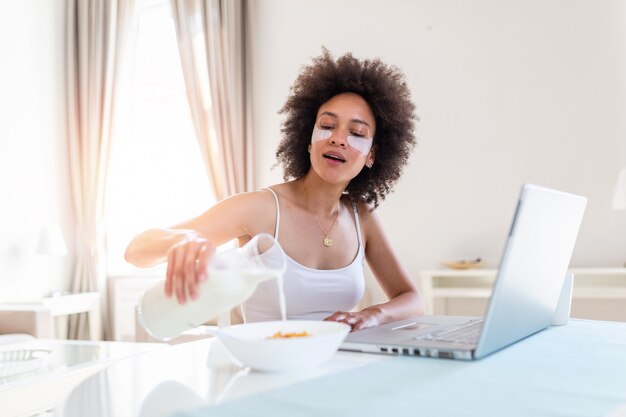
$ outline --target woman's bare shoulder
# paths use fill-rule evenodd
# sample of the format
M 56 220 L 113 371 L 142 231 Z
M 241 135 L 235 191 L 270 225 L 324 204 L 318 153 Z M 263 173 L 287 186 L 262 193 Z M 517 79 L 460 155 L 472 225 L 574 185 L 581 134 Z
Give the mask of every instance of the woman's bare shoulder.
M 297 192 L 299 190 L 295 185 L 295 181 L 288 181 L 290 182 L 281 183 L 266 187 L 272 190 L 277 196 L 281 205 L 289 205 L 299 202 Z M 265 190 L 262 191 L 266 192 L 270 194 Z
M 366 221 L 374 216 L 374 212 L 372 210 L 372 205 L 366 202 L 362 201 L 354 201 L 353 205 L 356 205 L 357 210 L 359 214 L 359 219 L 362 221 Z
M 289 182 L 280 183 L 265 187 L 261 190 L 265 191 L 268 189 L 270 189 L 275 192 L 279 194 L 291 193 L 294 185 L 294 181 L 287 181 Z
M 266 189 L 260 189 L 258 190 L 236 194 L 227 198 L 222 202 L 228 202 L 228 205 L 234 206 L 238 206 L 242 208 L 263 209 L 268 207 L 266 206 L 275 206 L 275 201 L 271 192 Z M 271 188 L 274 189 L 273 185 Z

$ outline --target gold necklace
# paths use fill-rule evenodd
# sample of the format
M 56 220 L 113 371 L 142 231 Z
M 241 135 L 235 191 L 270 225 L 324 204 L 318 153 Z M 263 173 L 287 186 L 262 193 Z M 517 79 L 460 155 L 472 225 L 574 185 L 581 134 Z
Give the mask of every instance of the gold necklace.
M 338 209 L 332 224 L 328 232 L 328 234 L 321 225 L 317 217 L 314 213 L 314 217 L 316 221 L 318 226 L 323 233 L 324 237 L 322 242 L 325 247 L 329 247 L 332 246 L 332 240 L 329 236 L 336 221 L 338 217 L 339 211 L 339 209 Z M 305 198 L 307 206 L 308 208 L 309 204 L 308 196 L 305 189 L 304 184 L 302 184 L 302 188 Z

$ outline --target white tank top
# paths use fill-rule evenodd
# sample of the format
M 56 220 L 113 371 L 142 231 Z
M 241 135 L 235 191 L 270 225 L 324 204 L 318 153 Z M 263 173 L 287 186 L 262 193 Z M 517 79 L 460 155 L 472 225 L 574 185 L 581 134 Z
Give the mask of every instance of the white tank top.
M 287 265 L 284 277 L 284 289 L 285 293 L 287 318 L 293 320 L 322 320 L 337 311 L 350 311 L 358 304 L 364 293 L 364 251 L 357 209 L 353 204 L 355 223 L 359 245 L 357 254 L 351 263 L 343 268 L 328 270 L 321 270 L 310 268 L 300 264 L 287 255 Z M 280 314 L 277 285 L 275 279 L 261 283 L 255 292 L 243 305 L 244 318 L 246 322 L 281 320 Z M 272 189 L 264 188 L 272 193 L 276 202 L 277 211 L 274 238 L 278 240 L 280 221 L 280 207 L 277 195 Z

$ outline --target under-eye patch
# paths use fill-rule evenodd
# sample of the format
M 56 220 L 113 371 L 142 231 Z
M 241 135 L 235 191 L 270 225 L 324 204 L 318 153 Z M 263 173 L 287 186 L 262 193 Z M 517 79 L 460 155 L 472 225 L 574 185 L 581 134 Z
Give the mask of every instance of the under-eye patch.
M 314 127 L 312 135 L 311 142 L 312 143 L 323 140 L 325 140 L 329 139 L 332 135 L 332 131 L 330 130 L 324 129 L 320 129 L 316 127 Z
M 367 155 L 371 148 L 373 143 L 373 139 L 369 138 L 361 137 L 350 135 L 347 139 L 348 144 L 362 154 Z
M 373 143 L 373 138 L 368 138 L 360 137 L 352 135 L 348 135 L 347 140 L 348 144 L 356 150 L 364 155 L 367 155 L 371 148 Z M 327 129 L 321 129 L 317 127 L 314 127 L 311 140 L 311 143 L 314 143 L 318 141 L 327 140 L 332 136 L 332 131 Z

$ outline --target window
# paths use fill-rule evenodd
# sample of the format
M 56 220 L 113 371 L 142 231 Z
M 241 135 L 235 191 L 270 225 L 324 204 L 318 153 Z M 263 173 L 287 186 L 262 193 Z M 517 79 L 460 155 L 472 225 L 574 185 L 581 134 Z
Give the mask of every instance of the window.
M 109 186 L 107 200 L 107 266 L 109 275 L 122 275 L 155 274 L 154 270 L 141 270 L 126 263 L 123 257 L 126 246 L 135 234 L 152 227 L 167 227 L 202 213 L 216 201 L 206 174 L 195 134 L 186 94 L 170 3 L 166 0 L 146 0 L 137 2 L 132 49 L 129 54 L 125 86 L 122 91 L 118 123 L 111 152 Z M 159 274 L 164 266 L 156 268 Z

